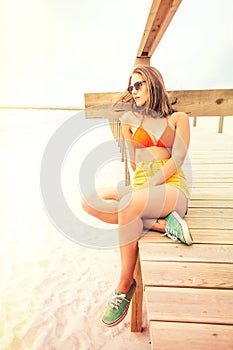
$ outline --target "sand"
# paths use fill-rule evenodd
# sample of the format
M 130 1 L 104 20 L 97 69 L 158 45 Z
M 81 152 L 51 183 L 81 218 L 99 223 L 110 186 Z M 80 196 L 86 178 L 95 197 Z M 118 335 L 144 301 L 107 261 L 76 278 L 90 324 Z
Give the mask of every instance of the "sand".
M 1 138 L 0 143 L 1 169 L 0 176 L 1 205 L 0 215 L 0 274 L 1 278 L 0 295 L 1 304 L 0 317 L 0 350 L 95 350 L 124 349 L 145 350 L 150 349 L 150 343 L 145 307 L 143 313 L 143 333 L 130 333 L 130 311 L 122 323 L 113 328 L 107 328 L 102 323 L 101 318 L 106 302 L 116 285 L 120 269 L 119 249 L 115 248 L 109 249 L 96 249 L 78 244 L 63 235 L 51 222 L 45 210 L 42 200 L 40 186 L 40 174 L 41 160 L 49 140 L 60 125 L 73 116 L 75 112 L 47 111 L 25 111 L 4 110 L 0 112 Z M 67 159 L 63 179 L 64 191 L 67 201 L 77 215 L 95 225 L 95 220 L 91 220 L 79 207 L 79 198 L 72 181 L 68 181 L 73 175 L 72 165 L 78 155 L 74 145 Z M 110 173 L 108 166 L 100 172 L 97 181 L 98 185 L 109 183 L 123 179 L 123 168 L 121 162 L 116 162 Z M 103 132 L 106 138 L 112 137 L 110 130 Z
M 45 209 L 42 199 L 40 185 L 41 161 L 49 141 L 59 127 L 73 116 L 75 112 L 53 111 L 26 111 L 0 110 L 1 135 L 0 142 L 1 170 L 0 175 L 0 274 L 1 278 L 0 293 L 0 350 L 104 350 L 117 349 L 150 350 L 150 342 L 145 305 L 143 307 L 143 333 L 130 333 L 130 311 L 122 323 L 113 328 L 106 328 L 101 321 L 101 316 L 107 301 L 116 285 L 120 269 L 120 260 L 118 248 L 103 249 L 80 245 L 63 235 L 51 221 Z M 88 143 L 85 139 L 82 147 L 76 144 L 72 146 L 64 164 L 62 174 L 63 191 L 68 204 L 74 213 L 94 227 L 102 227 L 100 223 L 83 212 L 80 206 L 80 195 L 77 188 L 77 171 L 84 148 L 95 147 L 97 139 L 103 142 L 113 138 L 109 128 L 96 130 L 99 137 L 89 137 Z M 114 184 L 124 180 L 124 168 L 122 162 L 116 160 L 99 169 L 96 179 L 97 186 Z M 202 130 L 204 136 L 206 131 L 217 132 L 217 117 L 209 123 L 208 118 L 200 118 L 198 122 L 198 128 L 195 132 Z M 224 125 L 224 140 L 232 134 L 232 118 L 226 118 Z M 106 223 L 104 227 L 109 227 Z

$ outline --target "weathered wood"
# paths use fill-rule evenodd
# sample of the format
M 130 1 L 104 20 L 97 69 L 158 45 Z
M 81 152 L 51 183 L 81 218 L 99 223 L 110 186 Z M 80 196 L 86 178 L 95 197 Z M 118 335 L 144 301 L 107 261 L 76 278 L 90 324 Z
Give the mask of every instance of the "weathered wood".
M 135 265 L 134 277 L 137 283 L 137 286 L 134 294 L 132 299 L 131 314 L 131 331 L 134 332 L 141 332 L 142 330 L 142 309 L 143 291 L 143 287 L 141 270 L 140 259 L 138 254 L 138 256 L 136 266 Z
M 171 96 L 177 101 L 174 107 L 179 111 L 183 111 L 193 116 L 223 116 L 232 115 L 233 109 L 233 89 L 220 89 L 218 90 L 192 90 L 176 91 L 170 92 L 170 96 Z
M 212 228 L 221 227 L 222 229 L 226 229 L 231 230 L 231 231 L 233 235 L 232 218 L 233 217 L 224 217 L 224 220 L 222 217 L 218 217 L 214 218 L 209 216 L 204 219 L 204 221 L 202 217 L 198 218 L 199 217 L 191 217 L 191 219 L 188 215 L 185 220 L 190 228 Z
M 134 64 L 136 65 L 140 65 L 138 64 L 143 65 L 150 66 L 150 57 L 137 57 Z
M 194 90 L 172 91 L 169 92 L 173 100 L 177 101 L 174 107 L 176 110 L 185 112 L 192 116 L 232 116 L 233 112 L 233 89 L 219 89 L 217 90 Z M 113 103 L 118 100 L 122 93 L 118 92 L 117 93 L 111 92 L 107 93 L 85 93 L 85 108 L 86 108 L 101 104 Z M 100 112 L 99 118 L 103 118 Z
M 122 94 L 121 92 L 116 92 L 118 93 L 112 92 L 104 93 L 104 92 L 102 93 L 86 93 L 84 94 L 85 102 L 85 108 L 89 108 L 95 106 L 105 104 L 114 103 L 119 100 L 119 99 Z
M 191 227 L 190 232 L 191 234 L 195 243 L 198 244 L 218 244 L 225 245 L 227 244 L 232 245 L 232 232 L 231 230 L 227 230 L 220 228 L 207 229 L 205 228 L 198 228 L 192 229 Z M 155 232 L 156 231 L 151 231 L 147 233 L 146 233 L 141 240 L 141 244 L 148 243 L 159 243 L 174 244 L 174 242 L 168 240 L 167 237 L 162 236 L 161 233 Z M 166 249 L 166 247 L 163 248 Z
M 221 200 L 231 200 L 232 198 L 232 192 L 230 193 L 226 192 L 228 191 L 223 191 L 222 188 L 212 190 L 211 188 L 207 187 L 206 188 L 200 189 L 198 188 L 194 194 L 192 194 L 192 199 L 201 199 L 205 198 L 206 199 L 215 199 L 217 195 L 218 196 L 219 196 Z
M 137 58 L 146 57 L 151 57 L 159 43 L 167 28 L 179 6 L 182 0 L 154 0 L 151 7 L 148 18 L 137 54 Z
M 152 346 L 152 350 L 172 350 L 176 349 L 183 350 L 232 350 L 233 338 L 233 327 L 229 325 L 200 324 L 194 323 L 168 322 L 152 321 L 150 324 L 150 329 Z
M 182 287 L 207 288 L 219 288 L 224 289 L 233 288 L 233 264 L 199 263 L 168 262 L 156 262 L 156 263 L 149 261 L 142 261 L 143 281 L 145 286 L 159 286 Z
M 209 207 L 211 208 L 193 207 L 195 208 L 189 207 L 188 214 L 187 213 L 186 219 L 198 218 L 209 218 L 213 219 L 219 217 L 222 221 L 224 218 L 228 218 L 232 219 L 233 215 L 233 208 L 224 208 L 226 207 L 220 208 L 215 208 Z
M 180 322 L 208 323 L 213 324 L 229 324 L 233 325 L 233 313 L 232 290 L 207 289 L 187 288 L 159 287 L 145 287 L 145 296 L 148 314 L 148 321 L 152 320 Z
M 223 200 L 213 200 L 203 199 L 201 200 L 191 200 L 189 204 L 189 208 L 226 208 L 233 208 L 233 200 L 227 200 L 229 201 Z
M 162 243 L 156 243 L 144 244 L 142 248 L 142 242 L 141 244 L 140 253 L 140 257 L 141 261 L 160 261 L 195 262 L 202 262 L 229 263 L 233 263 L 233 245 L 221 245 L 195 244 L 189 247 L 181 244 L 166 244 L 166 246 Z
M 219 119 L 218 132 L 221 133 L 222 133 L 223 129 L 224 117 L 222 116 L 220 116 Z

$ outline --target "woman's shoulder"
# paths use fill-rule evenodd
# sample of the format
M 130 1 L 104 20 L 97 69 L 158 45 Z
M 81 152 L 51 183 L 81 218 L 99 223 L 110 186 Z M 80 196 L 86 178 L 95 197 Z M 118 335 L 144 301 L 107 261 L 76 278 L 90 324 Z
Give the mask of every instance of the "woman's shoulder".
M 177 122 L 187 121 L 189 118 L 187 114 L 188 113 L 182 112 L 175 112 L 173 113 L 167 118 L 171 120 L 169 121 L 173 121 L 176 125 Z

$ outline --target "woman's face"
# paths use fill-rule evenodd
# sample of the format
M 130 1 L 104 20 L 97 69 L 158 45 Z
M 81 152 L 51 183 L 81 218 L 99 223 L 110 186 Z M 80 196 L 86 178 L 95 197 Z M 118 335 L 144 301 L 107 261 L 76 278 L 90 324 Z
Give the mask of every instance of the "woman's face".
M 137 106 L 144 106 L 149 97 L 148 92 L 147 84 L 146 83 L 142 76 L 138 73 L 134 73 L 131 78 L 131 89 L 133 86 L 132 92 L 132 96 Z M 137 84 L 140 83 L 142 84 Z M 136 82 L 136 86 L 135 84 Z

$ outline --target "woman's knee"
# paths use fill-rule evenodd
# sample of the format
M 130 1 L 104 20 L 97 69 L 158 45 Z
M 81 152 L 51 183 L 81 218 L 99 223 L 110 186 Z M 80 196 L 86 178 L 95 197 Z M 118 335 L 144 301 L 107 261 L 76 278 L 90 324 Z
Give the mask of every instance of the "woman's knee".
M 121 218 L 122 219 L 126 219 L 126 221 L 129 221 L 137 217 L 141 217 L 141 209 L 142 199 L 138 196 L 133 193 L 129 193 L 125 195 L 124 195 L 119 202 L 119 209 L 118 214 Z

